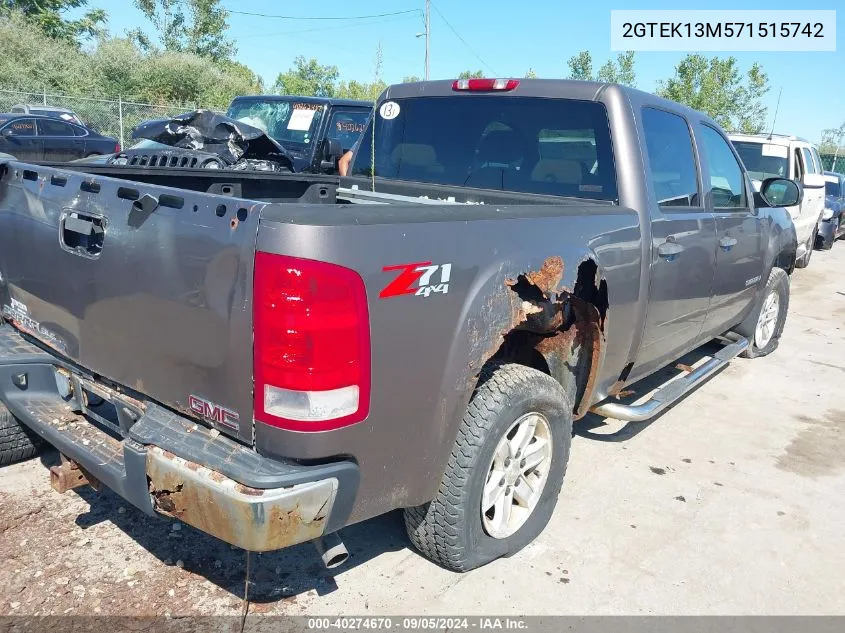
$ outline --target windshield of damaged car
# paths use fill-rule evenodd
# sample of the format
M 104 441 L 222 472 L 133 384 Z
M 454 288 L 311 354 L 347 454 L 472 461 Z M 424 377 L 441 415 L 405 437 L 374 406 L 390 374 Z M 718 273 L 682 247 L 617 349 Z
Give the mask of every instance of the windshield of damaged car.
M 761 181 L 768 178 L 777 177 L 788 178 L 788 148 L 785 146 L 765 143 L 734 141 L 732 143 L 742 159 L 750 178 Z
M 305 149 L 314 139 L 324 112 L 323 104 L 305 102 L 272 100 L 265 101 L 255 100 L 237 100 L 231 104 L 227 113 L 228 117 L 260 129 L 266 134 L 284 146 L 293 146 L 297 149 Z
M 606 109 L 600 103 L 566 99 L 473 95 L 440 97 L 418 97 L 384 102 L 375 113 L 375 155 L 371 156 L 372 124 L 366 130 L 354 159 L 352 175 L 371 175 L 373 165 L 377 177 L 447 185 L 613 201 L 617 199 L 616 176 Z

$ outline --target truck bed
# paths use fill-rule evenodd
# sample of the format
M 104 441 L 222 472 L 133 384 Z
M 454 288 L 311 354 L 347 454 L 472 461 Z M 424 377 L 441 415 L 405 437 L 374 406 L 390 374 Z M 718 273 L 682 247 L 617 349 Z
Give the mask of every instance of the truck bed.
M 205 425 L 211 422 L 190 405 L 192 396 L 218 414 L 214 428 L 270 457 L 316 463 L 367 454 L 361 465 L 362 486 L 369 492 L 357 500 L 351 520 L 362 520 L 391 508 L 419 504 L 431 498 L 442 470 L 443 446 L 450 444 L 482 364 L 501 346 L 522 301 L 511 285 L 521 276 L 560 260 L 559 287 L 574 290 L 584 261 L 604 261 L 607 267 L 591 276 L 606 276 L 611 289 L 609 321 L 620 325 L 602 332 L 609 368 L 626 365 L 636 333 L 623 325 L 636 321 L 642 279 L 640 219 L 635 211 L 612 203 L 415 184 L 377 182 L 377 191 L 390 199 L 366 200 L 369 179 L 333 179 L 319 176 L 273 177 L 264 184 L 267 201 L 222 194 L 223 186 L 254 181 L 253 175 L 222 173 L 160 178 L 220 193 L 129 180 L 133 177 L 159 180 L 150 169 L 136 175 L 118 167 L 88 172 L 9 162 L 0 180 L 0 297 L 6 319 L 60 357 L 90 373 L 96 379 Z M 301 433 L 254 423 L 252 287 L 256 251 L 334 263 L 358 272 L 366 284 L 371 336 L 372 386 L 369 417 L 366 422 L 328 433 Z M 451 263 L 452 276 L 448 293 L 382 301 L 380 294 L 395 275 L 389 268 L 407 262 Z M 71 231 L 95 223 L 107 228 L 99 248 L 90 253 Z M 619 377 L 600 371 L 593 386 L 600 395 Z M 383 473 L 395 467 L 414 474 L 399 486 Z M 420 371 L 397 375 L 397 364 L 418 366 Z M 372 438 L 391 449 L 373 457 Z

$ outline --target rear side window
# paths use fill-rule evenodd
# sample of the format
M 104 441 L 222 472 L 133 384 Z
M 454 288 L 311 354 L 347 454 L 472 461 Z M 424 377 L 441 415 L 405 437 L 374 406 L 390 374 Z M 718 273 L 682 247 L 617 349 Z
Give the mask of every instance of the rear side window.
M 824 170 L 821 158 L 819 155 L 818 150 L 814 147 L 812 147 L 811 150 L 817 169 L 816 173 L 823 174 Z
M 820 173 L 815 163 L 811 153 L 809 149 L 805 147 L 800 149 L 803 157 L 806 173 Z
M 566 196 L 611 201 L 617 200 L 616 178 L 606 110 L 602 104 L 575 100 L 485 95 L 462 95 L 451 97 L 421 97 L 395 100 L 391 110 L 380 108 L 375 117 L 375 154 L 371 153 L 373 124 L 367 128 L 354 161 L 353 175 L 371 175 L 373 167 L 377 177 L 487 189 Z
M 701 135 L 706 152 L 707 165 L 709 169 L 712 201 L 713 207 L 717 209 L 747 209 L 747 199 L 744 174 L 739 162 L 731 150 L 728 141 L 716 130 L 706 125 L 700 125 Z
M 39 135 L 48 136 L 75 136 L 71 125 L 58 120 L 40 119 L 37 122 Z
M 689 127 L 683 117 L 665 111 L 652 108 L 643 108 L 642 113 L 643 128 L 650 170 L 650 178 L 660 207 L 686 207 L 699 206 L 698 175 Z

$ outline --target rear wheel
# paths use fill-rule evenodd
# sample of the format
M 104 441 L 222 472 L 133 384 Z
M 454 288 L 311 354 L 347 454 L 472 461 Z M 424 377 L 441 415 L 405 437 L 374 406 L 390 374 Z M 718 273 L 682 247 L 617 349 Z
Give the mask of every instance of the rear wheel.
M 14 417 L 4 405 L 0 403 L 0 466 L 12 464 L 33 457 L 39 453 L 43 445 L 42 440 Z
M 746 322 L 737 330 L 749 338 L 750 344 L 742 355 L 747 358 L 751 358 L 768 355 L 777 348 L 785 323 L 788 311 L 790 290 L 789 277 L 783 269 L 773 267 L 766 286 L 762 302 L 754 320 Z
M 405 510 L 405 521 L 410 540 L 421 553 L 440 565 L 456 571 L 466 571 L 517 552 L 536 538 L 548 523 L 561 488 L 570 450 L 573 406 L 570 398 L 558 382 L 541 371 L 517 364 L 504 364 L 485 369 L 462 422 L 437 496 L 428 504 Z

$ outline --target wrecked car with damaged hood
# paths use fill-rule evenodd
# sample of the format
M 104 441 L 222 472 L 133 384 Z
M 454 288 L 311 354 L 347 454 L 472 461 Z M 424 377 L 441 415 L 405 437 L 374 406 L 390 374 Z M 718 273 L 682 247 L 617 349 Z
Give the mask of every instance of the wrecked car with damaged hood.
M 171 119 L 161 119 L 144 122 L 133 129 L 132 138 L 138 142 L 120 153 L 78 161 L 91 165 L 121 165 L 134 169 L 224 169 L 270 171 L 294 171 L 298 173 L 336 173 L 338 159 L 356 143 L 372 110 L 372 102 L 324 97 L 262 95 L 235 97 L 225 115 L 201 110 L 180 115 Z
M 330 566 L 346 558 L 338 529 L 402 507 L 410 539 L 421 553 L 449 569 L 466 570 L 517 551 L 542 532 L 558 499 L 570 450 L 572 422 L 590 412 L 627 421 L 651 418 L 737 355 L 758 356 L 775 350 L 786 317 L 796 246 L 794 227 L 781 205 L 794 204 L 801 194 L 795 182 L 771 178 L 756 193 L 724 133 L 706 116 L 669 101 L 617 85 L 553 80 L 461 80 L 398 85 L 384 91 L 346 178 L 295 174 L 206 173 L 202 178 L 146 175 L 141 183 L 121 168 L 47 167 L 5 161 L 0 186 L 0 290 L 5 324 L 0 329 L 0 394 L 5 428 L 16 428 L 22 452 L 42 438 L 65 456 L 51 474 L 57 490 L 104 483 L 146 513 L 172 516 L 246 550 L 265 551 L 313 540 Z M 626 387 L 714 338 L 722 344 L 710 359 L 636 405 L 616 398 Z

